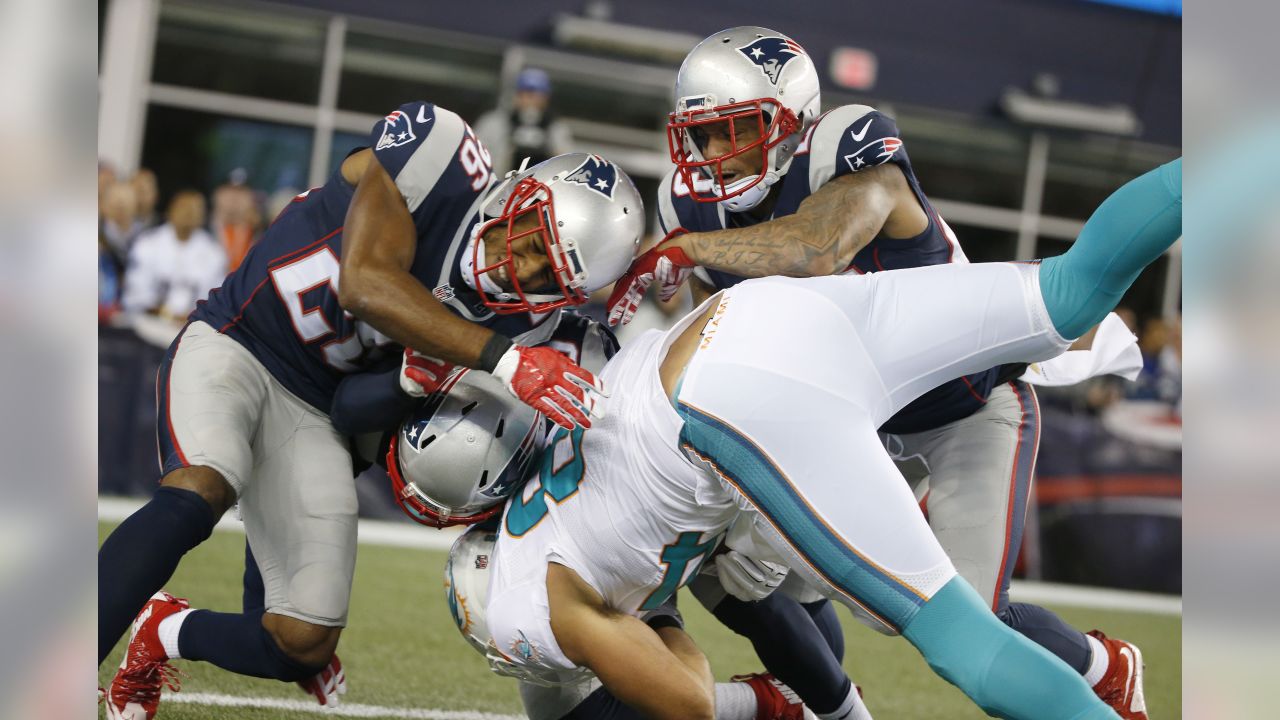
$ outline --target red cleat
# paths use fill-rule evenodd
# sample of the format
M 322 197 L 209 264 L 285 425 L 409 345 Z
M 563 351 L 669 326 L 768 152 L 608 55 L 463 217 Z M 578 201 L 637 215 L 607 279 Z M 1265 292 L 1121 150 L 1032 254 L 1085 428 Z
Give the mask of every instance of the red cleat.
M 1108 654 L 1108 668 L 1102 679 L 1093 688 L 1096 694 L 1125 720 L 1147 720 L 1143 683 L 1143 657 L 1138 647 L 1128 642 L 1107 638 L 1101 631 L 1095 630 L 1088 634 L 1102 643 Z
M 805 710 L 802 702 L 793 690 L 768 673 L 759 674 L 742 675 L 731 677 L 732 681 L 746 683 L 755 693 L 757 700 L 757 709 L 756 720 L 804 720 Z
M 340 696 L 347 692 L 347 687 L 344 670 L 338 657 L 335 653 L 328 665 L 318 673 L 310 678 L 297 682 L 298 686 L 306 693 L 314 697 L 323 708 L 334 708 L 338 706 L 340 701 Z
M 177 692 L 180 685 L 177 669 L 170 665 L 158 635 L 158 626 L 162 620 L 189 607 L 189 602 L 161 591 L 152 596 L 134 622 L 126 654 L 106 694 L 106 715 L 109 720 L 150 720 L 155 716 L 163 686 Z

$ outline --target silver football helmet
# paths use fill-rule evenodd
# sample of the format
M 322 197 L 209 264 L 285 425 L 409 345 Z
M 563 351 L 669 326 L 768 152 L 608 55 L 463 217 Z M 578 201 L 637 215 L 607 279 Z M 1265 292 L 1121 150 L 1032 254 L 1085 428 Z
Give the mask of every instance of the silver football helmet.
M 386 462 L 396 502 L 416 522 L 435 527 L 477 523 L 498 513 L 504 500 L 519 487 L 534 456 L 544 427 L 542 414 L 517 399 L 491 374 L 458 369 L 441 390 L 431 396 L 401 424 L 390 443 Z
M 444 586 L 447 604 L 459 630 L 468 644 L 486 658 L 493 673 L 544 686 L 574 684 L 591 675 L 585 668 L 575 671 L 540 670 L 512 662 L 498 650 L 492 639 L 487 620 L 488 589 L 490 582 L 490 571 L 498 538 L 497 529 L 489 525 L 471 527 L 455 541 L 451 548 L 445 570 Z
M 645 225 L 643 202 L 631 179 L 615 164 L 595 154 L 571 153 L 552 158 L 533 167 L 514 171 L 492 189 L 481 205 L 481 222 L 476 223 L 466 250 L 468 282 L 481 294 L 484 304 L 496 313 L 546 312 L 559 307 L 584 304 L 591 293 L 614 282 L 628 268 L 638 248 Z M 555 288 L 521 288 L 516 278 L 513 242 L 535 234 L 551 262 Z M 495 263 L 486 260 L 485 245 L 490 229 L 505 225 L 504 249 Z M 515 287 L 504 291 L 489 274 L 501 274 Z
M 806 130 L 820 112 L 820 93 L 818 75 L 811 59 L 800 45 L 783 34 L 763 27 L 747 26 L 726 29 L 705 39 L 689 53 L 678 72 L 676 84 L 676 110 L 669 115 L 668 136 L 671 158 L 695 201 L 723 202 L 728 210 L 738 212 L 757 206 L 786 172 Z M 725 182 L 723 162 L 755 151 L 759 148 L 761 158 L 758 172 Z M 707 135 L 715 131 L 728 138 L 728 150 L 713 157 L 706 157 Z M 740 142 L 737 135 L 748 130 L 750 137 Z

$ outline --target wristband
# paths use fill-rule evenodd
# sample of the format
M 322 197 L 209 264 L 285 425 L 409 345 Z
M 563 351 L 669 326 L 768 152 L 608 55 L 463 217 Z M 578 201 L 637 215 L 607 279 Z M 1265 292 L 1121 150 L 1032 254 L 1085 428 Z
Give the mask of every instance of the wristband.
M 482 350 L 477 368 L 491 374 L 501 358 L 514 344 L 512 340 L 498 333 L 493 333 Z

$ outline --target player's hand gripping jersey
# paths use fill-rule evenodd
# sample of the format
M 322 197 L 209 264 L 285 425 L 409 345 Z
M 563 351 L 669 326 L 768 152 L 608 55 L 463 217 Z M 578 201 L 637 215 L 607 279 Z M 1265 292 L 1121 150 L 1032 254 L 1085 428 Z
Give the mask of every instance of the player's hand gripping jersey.
M 770 191 L 778 195 L 772 218 L 794 214 L 802 202 L 832 179 L 891 162 L 899 167 L 928 218 L 928 226 L 922 233 L 910 239 L 891 239 L 880 235 L 858 252 L 844 273 L 863 273 L 968 261 L 953 232 L 932 206 L 920 187 L 894 119 L 866 105 L 846 105 L 832 110 L 819 117 L 807 131 L 786 173 Z M 999 369 L 992 369 L 944 384 L 909 405 L 885 424 L 884 432 L 909 433 L 937 427 L 976 412 L 999 379 Z M 659 187 L 659 221 L 664 235 L 680 229 L 701 232 L 748 226 L 758 222 L 748 213 L 728 213 L 722 203 L 696 202 L 678 172 L 672 171 Z M 741 283 L 743 277 L 700 267 L 694 274 L 719 290 Z
M 388 351 L 391 340 L 342 309 L 338 302 L 339 262 L 342 251 L 343 225 L 356 188 L 338 170 L 324 185 L 301 194 L 276 218 L 236 271 L 193 312 L 191 320 L 201 320 L 244 345 L 286 389 L 317 408 L 328 413 L 335 388 L 345 374 L 362 370 Z M 477 217 L 478 202 L 493 180 L 489 156 L 468 125 L 456 113 L 423 101 L 402 105 L 373 127 L 368 144 L 403 196 L 415 226 L 418 241 L 410 273 L 461 317 L 513 338 L 531 328 L 530 315 L 493 315 L 462 279 L 461 254 Z

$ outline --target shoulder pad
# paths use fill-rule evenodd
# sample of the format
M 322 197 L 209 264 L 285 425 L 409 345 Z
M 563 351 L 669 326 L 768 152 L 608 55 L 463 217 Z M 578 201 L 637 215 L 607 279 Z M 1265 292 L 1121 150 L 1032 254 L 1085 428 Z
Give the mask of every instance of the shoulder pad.
M 673 193 L 673 180 L 677 170 L 672 169 L 661 181 L 658 190 L 658 221 L 664 237 L 677 227 L 681 226 L 677 211 L 675 207 Z
M 832 178 L 891 161 L 906 160 L 896 121 L 867 105 L 846 105 L 830 111 L 814 123 L 798 151 L 810 154 L 809 183 L 811 190 L 815 191 Z
M 674 168 L 663 180 L 659 187 L 659 217 L 664 237 L 678 227 L 694 232 L 718 230 L 725 226 L 723 205 L 716 203 L 703 203 L 695 201 L 692 197 L 680 174 Z
M 418 101 L 405 104 L 375 124 L 370 135 L 370 144 L 377 158 L 395 182 L 407 202 L 410 212 L 414 212 L 435 186 L 457 154 L 464 137 L 470 135 L 470 127 L 455 113 L 427 102 Z

